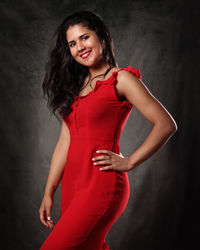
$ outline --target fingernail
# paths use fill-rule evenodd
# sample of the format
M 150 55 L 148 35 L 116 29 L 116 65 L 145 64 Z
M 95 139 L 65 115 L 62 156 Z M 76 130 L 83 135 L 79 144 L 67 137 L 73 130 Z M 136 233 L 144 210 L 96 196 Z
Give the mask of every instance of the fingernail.
M 102 168 L 99 168 L 99 170 L 102 170 Z
M 99 150 L 97 150 L 96 153 L 99 153 Z

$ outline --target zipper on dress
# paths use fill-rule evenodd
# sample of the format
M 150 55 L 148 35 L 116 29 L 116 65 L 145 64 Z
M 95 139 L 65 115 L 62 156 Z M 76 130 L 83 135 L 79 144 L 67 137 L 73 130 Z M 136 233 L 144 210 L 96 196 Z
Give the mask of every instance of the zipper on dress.
M 76 111 L 76 107 L 78 106 L 78 102 L 77 101 L 75 108 L 75 113 L 74 117 L 75 121 L 76 133 L 78 136 L 78 130 L 77 121 L 76 116 L 77 118 Z
M 78 130 L 76 117 L 76 111 L 75 114 L 75 121 L 76 133 L 78 136 Z

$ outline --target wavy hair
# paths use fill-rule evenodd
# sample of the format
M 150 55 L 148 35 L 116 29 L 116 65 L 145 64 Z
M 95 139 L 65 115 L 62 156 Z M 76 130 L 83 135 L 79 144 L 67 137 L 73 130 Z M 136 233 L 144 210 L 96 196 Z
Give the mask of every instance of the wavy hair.
M 102 19 L 91 11 L 80 11 L 66 17 L 58 27 L 54 33 L 52 39 L 51 45 L 48 51 L 48 57 L 47 62 L 45 66 L 45 72 L 44 79 L 42 85 L 43 93 L 43 97 L 47 99 L 47 106 L 51 112 L 53 114 L 60 120 L 56 113 L 57 110 L 59 114 L 63 118 L 67 115 L 72 111 L 71 105 L 74 101 L 75 96 L 77 96 L 83 83 L 85 78 L 89 73 L 88 67 L 78 63 L 71 55 L 69 46 L 66 40 L 66 32 L 70 26 L 80 24 L 89 29 L 95 31 L 100 41 L 105 43 L 105 46 L 103 46 L 103 59 L 112 67 L 117 66 L 114 55 L 114 45 L 109 31 Z

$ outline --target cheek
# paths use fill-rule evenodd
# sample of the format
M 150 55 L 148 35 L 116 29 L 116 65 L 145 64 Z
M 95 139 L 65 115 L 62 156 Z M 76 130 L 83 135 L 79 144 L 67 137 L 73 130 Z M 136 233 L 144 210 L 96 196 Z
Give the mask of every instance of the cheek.
M 101 55 L 103 51 L 102 46 L 101 48 L 101 44 L 97 43 L 96 43 L 94 44 L 93 45 L 94 50 L 95 48 L 96 53 Z
M 95 45 L 94 41 L 90 40 L 89 40 L 85 42 L 85 46 L 88 47 L 95 47 Z
M 97 41 L 95 45 L 97 46 L 95 46 L 99 54 L 102 54 L 103 50 L 101 44 L 98 42 Z
M 96 48 L 96 53 L 101 57 L 103 52 L 102 48 L 99 44 Z
M 92 39 L 88 39 L 86 43 L 88 47 L 89 46 L 96 47 L 97 48 L 101 47 L 101 45 L 99 41 L 100 40 L 98 40 L 95 38 L 90 38 Z
M 101 46 L 99 46 L 99 53 L 102 54 L 103 52 L 103 50 Z
M 76 56 L 76 51 L 73 49 L 71 49 L 70 52 L 73 58 L 74 57 Z

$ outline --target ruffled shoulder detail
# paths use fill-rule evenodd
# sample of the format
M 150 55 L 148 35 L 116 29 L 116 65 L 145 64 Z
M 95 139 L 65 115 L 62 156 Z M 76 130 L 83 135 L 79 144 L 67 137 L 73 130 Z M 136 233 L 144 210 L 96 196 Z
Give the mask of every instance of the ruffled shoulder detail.
M 140 80 L 141 78 L 141 74 L 139 69 L 134 69 L 130 66 L 127 67 L 123 68 L 122 68 L 117 71 L 114 71 L 108 79 L 104 80 L 97 80 L 96 83 L 95 88 L 87 94 L 83 96 L 76 96 L 73 105 L 75 105 L 75 103 L 81 99 L 84 99 L 89 97 L 90 96 L 94 95 L 101 86 L 106 85 L 115 86 L 115 85 L 117 81 L 117 76 L 118 72 L 122 70 L 126 70 L 131 73 L 138 77 Z M 133 106 L 134 105 L 127 100 L 120 101 L 118 100 L 119 103 L 122 108 L 123 106 L 126 110 L 127 107 L 131 109 Z M 115 97 L 118 98 L 116 94 L 116 92 L 115 93 Z M 116 90 L 114 87 L 114 91 L 116 91 Z
M 122 69 L 126 70 L 131 73 L 135 75 L 140 79 L 141 79 L 141 74 L 139 69 L 134 69 L 130 66 L 126 67 L 119 70 L 124 70 Z
M 113 76 L 110 80 L 112 81 L 108 81 L 113 84 L 113 83 L 116 84 L 116 80 L 118 72 L 122 70 L 126 70 L 131 73 L 133 74 L 140 79 L 141 79 L 141 74 L 139 69 L 133 69 L 131 66 L 127 66 L 129 67 L 122 68 L 117 71 L 113 72 L 113 73 L 112 77 Z M 133 106 L 134 105 L 127 100 L 123 100 L 125 101 L 120 101 L 121 106 L 125 108 L 129 107 L 127 108 L 131 109 Z

